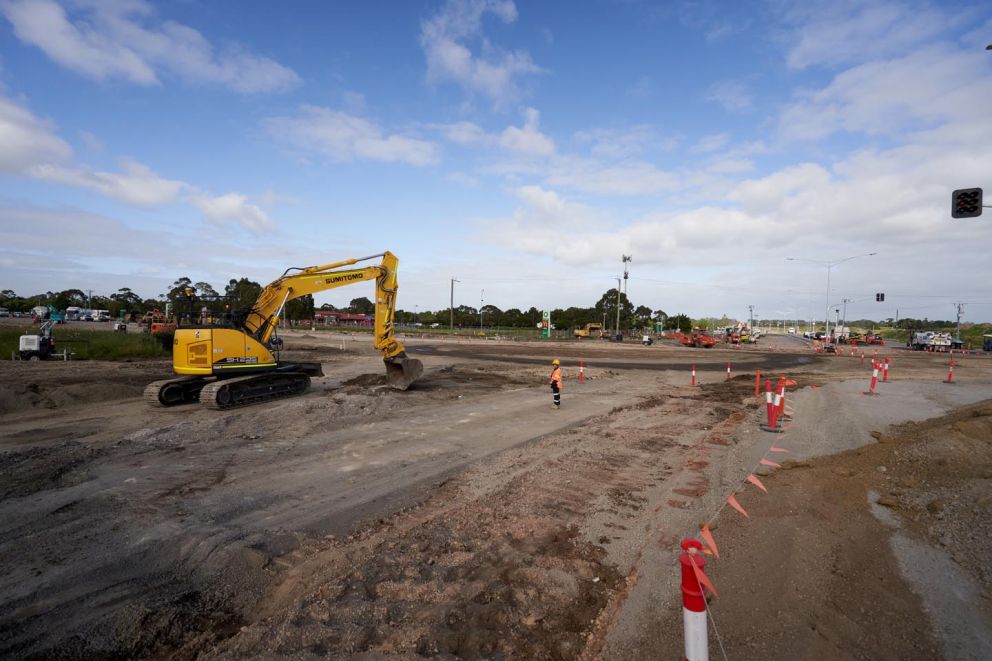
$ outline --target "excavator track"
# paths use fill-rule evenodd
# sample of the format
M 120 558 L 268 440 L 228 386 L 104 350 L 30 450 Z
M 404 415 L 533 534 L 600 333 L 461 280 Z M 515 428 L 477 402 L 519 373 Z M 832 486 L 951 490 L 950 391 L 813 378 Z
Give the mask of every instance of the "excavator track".
M 279 372 L 254 375 L 214 381 L 204 386 L 199 394 L 200 403 L 207 408 L 222 410 L 305 393 L 310 387 L 310 376 L 302 372 Z
M 147 385 L 143 393 L 143 399 L 150 404 L 157 407 L 169 407 L 198 401 L 202 389 L 209 381 L 205 377 L 191 376 L 156 381 Z

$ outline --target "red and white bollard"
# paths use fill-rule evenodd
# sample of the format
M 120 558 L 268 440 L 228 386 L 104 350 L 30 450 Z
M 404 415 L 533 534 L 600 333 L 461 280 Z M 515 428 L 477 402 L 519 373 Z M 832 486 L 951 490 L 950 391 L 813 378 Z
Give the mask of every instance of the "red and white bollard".
M 731 362 L 727 362 L 726 380 L 730 380 L 731 378 Z
M 878 395 L 875 390 L 877 384 L 879 369 L 877 363 L 873 363 L 873 368 L 869 391 L 863 393 L 866 395 Z
M 770 379 L 766 379 L 766 398 L 767 420 L 767 424 L 761 424 L 760 428 L 764 431 L 776 433 L 780 433 L 784 431 L 779 425 L 778 417 L 778 413 L 781 397 L 777 392 L 773 393 Z
M 865 355 L 863 351 L 861 352 L 860 361 L 860 365 L 863 366 L 865 357 Z
M 584 380 L 584 362 L 579 360 L 578 375 L 578 382 L 583 384 Z
M 883 369 L 883 375 L 882 382 L 888 382 L 889 362 L 889 358 L 885 357 L 882 365 Z
M 696 576 L 693 565 L 702 573 L 706 563 L 705 558 L 696 552 L 704 547 L 697 539 L 689 538 L 681 542 L 683 553 L 678 556 L 681 569 L 681 587 L 683 606 L 684 636 L 684 657 L 686 661 L 708 661 L 708 640 L 705 591 Z
M 692 364 L 691 369 L 691 385 L 694 386 L 696 385 L 696 369 L 695 364 Z
M 944 381 L 944 383 L 949 383 L 949 384 L 953 383 L 953 371 L 954 367 L 953 356 L 949 366 L 949 370 L 947 380 Z

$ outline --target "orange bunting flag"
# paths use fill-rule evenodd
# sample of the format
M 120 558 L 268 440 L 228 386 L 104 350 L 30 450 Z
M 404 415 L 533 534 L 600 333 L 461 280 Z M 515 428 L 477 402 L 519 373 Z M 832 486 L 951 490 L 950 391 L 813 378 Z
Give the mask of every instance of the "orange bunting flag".
M 718 596 L 718 594 L 710 580 L 705 575 L 702 571 L 696 564 L 696 563 L 690 560 L 690 564 L 692 565 L 695 576 L 699 584 L 704 588 L 710 591 L 714 596 Z
M 781 467 L 781 465 L 775 462 L 762 458 L 759 462 L 759 464 L 766 466 L 774 467 L 779 468 L 777 467 Z
M 798 385 L 797 382 L 791 379 L 785 379 L 783 384 L 787 387 L 793 387 Z
M 720 556 L 718 549 L 711 532 L 708 527 L 708 524 L 704 524 L 700 531 L 700 534 L 703 538 L 706 543 L 718 559 Z
M 765 487 L 759 479 L 753 474 L 748 474 L 747 480 L 756 486 L 764 492 L 769 493 Z
M 769 448 L 770 453 L 771 452 L 782 453 L 787 453 L 788 451 L 787 449 L 774 446 L 773 446 Z
M 727 499 L 728 504 L 729 504 L 740 513 L 747 518 L 749 518 L 749 516 L 733 495 L 730 495 Z

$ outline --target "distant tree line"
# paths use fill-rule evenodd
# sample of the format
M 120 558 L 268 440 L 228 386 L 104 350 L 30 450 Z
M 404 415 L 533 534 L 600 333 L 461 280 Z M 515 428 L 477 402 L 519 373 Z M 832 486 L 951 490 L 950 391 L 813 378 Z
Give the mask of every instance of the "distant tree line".
M 198 318 L 204 308 L 214 317 L 229 312 L 250 309 L 262 291 L 262 285 L 246 278 L 231 279 L 220 294 L 211 284 L 204 282 L 193 282 L 188 276 L 177 279 L 167 291 L 156 298 L 143 299 L 125 286 L 109 296 L 97 294 L 90 295 L 79 289 L 69 289 L 57 292 L 50 291 L 23 298 L 10 289 L 0 291 L 0 305 L 13 312 L 29 312 L 36 306 L 51 306 L 59 310 L 74 307 L 102 310 L 109 310 L 112 317 L 134 314 L 140 315 L 155 310 L 164 311 L 167 303 L 171 303 L 171 309 L 178 316 Z M 284 318 L 295 320 L 309 319 L 313 317 L 314 305 L 312 296 L 308 295 L 287 303 Z

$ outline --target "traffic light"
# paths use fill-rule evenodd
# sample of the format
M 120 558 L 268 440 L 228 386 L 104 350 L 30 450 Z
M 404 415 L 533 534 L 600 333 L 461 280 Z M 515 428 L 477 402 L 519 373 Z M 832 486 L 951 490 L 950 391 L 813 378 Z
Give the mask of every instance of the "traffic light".
M 971 218 L 980 216 L 982 214 L 983 200 L 983 192 L 982 188 L 972 188 L 968 189 L 959 189 L 952 192 L 952 218 Z
M 885 297 L 885 293 L 876 293 L 876 301 L 879 302 L 884 302 Z

